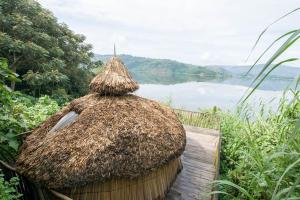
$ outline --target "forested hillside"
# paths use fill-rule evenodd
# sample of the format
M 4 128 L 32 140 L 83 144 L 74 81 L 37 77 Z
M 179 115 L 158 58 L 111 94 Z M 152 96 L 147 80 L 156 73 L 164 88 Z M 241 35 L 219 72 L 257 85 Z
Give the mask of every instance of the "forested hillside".
M 44 94 L 52 95 L 56 93 L 63 95 L 79 96 L 86 93 L 91 74 L 87 69 L 95 65 L 91 60 L 93 54 L 91 51 L 92 45 L 85 43 L 85 35 L 77 34 L 70 30 L 66 24 L 58 22 L 51 12 L 41 7 L 38 2 L 29 0 L 0 0 L 0 57 L 7 59 L 9 68 L 14 72 L 18 74 L 21 81 L 17 82 L 13 81 L 9 84 L 12 90 L 17 89 L 32 95 L 37 96 Z
M 155 59 L 151 58 L 139 57 L 128 55 L 121 54 L 123 55 L 119 55 L 130 71 L 136 80 L 142 83 L 150 83 L 171 84 L 192 81 L 198 81 L 221 80 L 226 78 L 231 75 L 225 70 L 220 68 L 212 68 L 212 69 L 205 67 L 188 64 L 183 63 L 172 60 L 166 59 Z M 94 59 L 96 60 L 100 60 L 105 63 L 112 55 L 101 55 L 95 54 Z

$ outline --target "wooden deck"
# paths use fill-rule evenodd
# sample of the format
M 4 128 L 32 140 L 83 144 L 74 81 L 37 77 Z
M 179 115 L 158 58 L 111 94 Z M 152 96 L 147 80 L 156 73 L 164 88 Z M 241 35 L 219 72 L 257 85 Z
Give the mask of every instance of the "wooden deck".
M 212 191 L 212 187 L 210 183 L 218 176 L 219 166 L 220 132 L 217 130 L 205 128 L 200 128 L 189 126 L 185 126 L 187 139 L 187 143 L 185 151 L 182 157 L 183 167 L 182 171 L 178 174 L 177 178 L 169 192 L 167 198 L 169 200 L 189 200 L 212 199 L 206 194 Z

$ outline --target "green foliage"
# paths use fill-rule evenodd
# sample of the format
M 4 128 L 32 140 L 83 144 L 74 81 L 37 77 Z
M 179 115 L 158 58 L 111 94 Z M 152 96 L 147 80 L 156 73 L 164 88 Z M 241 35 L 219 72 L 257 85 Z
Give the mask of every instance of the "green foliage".
M 100 60 L 98 60 L 94 62 L 89 65 L 88 64 L 88 69 L 94 72 L 94 73 L 98 73 L 96 72 L 103 67 L 103 62 Z
M 15 200 L 19 199 L 22 195 L 18 193 L 16 189 L 15 189 L 19 184 L 19 179 L 17 177 L 13 177 L 8 181 L 7 182 L 4 178 L 4 173 L 3 175 L 1 168 L 0 171 L 0 199 L 3 200 Z
M 17 81 L 17 75 L 11 71 L 8 67 L 7 60 L 2 58 L 0 58 L 0 109 L 3 105 L 4 106 L 11 103 L 10 95 L 11 91 L 9 87 L 6 84 L 7 81 Z
M 54 90 L 51 96 L 51 98 L 57 102 L 59 106 L 64 106 L 65 104 L 73 99 L 70 95 L 68 95 L 66 91 L 65 90 L 65 89 L 60 88 L 55 90 Z
M 299 158 L 300 154 L 300 129 L 296 126 L 300 118 L 300 93 L 299 88 L 295 88 L 291 93 L 295 96 L 290 100 L 283 97 L 278 108 L 278 112 L 270 112 L 266 118 L 265 113 L 263 106 L 261 112 L 255 114 L 255 120 L 249 119 L 249 115 L 253 117 L 252 113 L 244 109 L 244 113 L 239 113 L 233 114 L 227 113 L 223 113 L 221 128 L 222 134 L 221 169 L 222 178 L 228 182 L 221 181 L 216 183 L 220 185 L 221 192 L 231 195 L 226 195 L 221 199 L 285 199 L 299 197 L 300 193 L 299 176 L 300 178 L 300 162 Z
M 46 119 L 49 116 L 53 114 L 59 110 L 59 107 L 56 101 L 52 99 L 48 96 L 43 96 L 37 99 L 29 96 L 24 95 L 20 93 L 14 93 L 12 99 L 13 103 L 11 107 L 5 107 L 0 110 L 0 160 L 13 160 L 17 153 L 19 147 L 22 141 L 22 133 L 29 130 L 33 129 Z
M 6 82 L 9 81 L 17 81 L 16 74 L 11 71 L 8 67 L 5 59 L 1 59 L 0 62 L 0 160 L 9 162 L 13 161 L 18 151 L 18 149 L 22 141 L 22 134 L 24 131 L 31 130 L 42 122 L 50 115 L 51 115 L 59 109 L 57 102 L 48 96 L 44 96 L 37 99 L 17 92 L 13 92 L 7 87 Z M 22 195 L 17 192 L 16 188 L 19 184 L 19 180 L 17 177 L 13 177 L 8 181 L 4 179 L 4 175 L 0 168 L 0 200 L 10 200 L 19 199 Z
M 34 96 L 36 96 L 36 91 L 38 91 L 38 96 L 40 96 L 40 92 L 41 88 L 45 88 L 43 89 L 48 93 L 53 94 L 53 91 L 55 91 L 55 89 L 59 89 L 62 85 L 66 85 L 68 83 L 69 79 L 67 76 L 61 73 L 57 70 L 51 70 L 44 73 L 34 72 L 30 70 L 25 74 L 23 76 L 23 80 L 27 82 L 32 91 Z
M 91 61 L 91 45 L 85 43 L 85 36 L 76 34 L 68 28 L 66 24 L 58 23 L 56 19 L 51 12 L 41 7 L 39 3 L 33 0 L 0 0 L 0 57 L 4 57 L 8 59 L 8 64 L 12 71 L 20 74 L 24 81 L 16 86 L 30 94 L 36 95 L 45 94 L 52 94 L 53 90 L 61 88 L 66 88 L 67 93 L 76 96 L 82 95 L 86 93 L 88 88 L 88 84 L 92 74 L 86 69 L 95 65 Z M 83 80 L 79 83 L 75 84 L 71 81 Z M 14 79 L 11 86 L 14 89 Z

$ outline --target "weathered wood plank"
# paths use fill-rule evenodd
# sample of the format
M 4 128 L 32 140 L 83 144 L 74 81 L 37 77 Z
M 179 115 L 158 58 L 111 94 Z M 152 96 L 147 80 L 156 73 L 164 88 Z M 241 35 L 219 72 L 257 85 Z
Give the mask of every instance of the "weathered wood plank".
M 167 198 L 169 200 L 191 200 L 208 199 L 212 199 L 206 195 L 212 191 L 212 187 L 211 183 L 215 178 L 217 174 L 218 166 L 216 162 L 218 154 L 219 140 L 220 135 L 219 131 L 211 129 L 194 127 L 189 126 L 185 126 L 186 131 L 187 135 L 187 143 L 185 151 L 182 156 L 183 169 L 177 178 L 169 192 Z

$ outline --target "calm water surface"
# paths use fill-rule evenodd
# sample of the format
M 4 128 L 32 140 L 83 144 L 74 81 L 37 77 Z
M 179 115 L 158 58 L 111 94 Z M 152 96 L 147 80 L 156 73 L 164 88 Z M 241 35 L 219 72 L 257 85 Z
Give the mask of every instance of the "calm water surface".
M 139 89 L 136 93 L 137 95 L 162 102 L 166 102 L 171 100 L 171 106 L 177 108 L 189 110 L 196 111 L 200 109 L 213 108 L 211 107 L 216 106 L 224 110 L 234 110 L 237 106 L 238 102 L 248 88 L 248 87 L 240 85 L 226 84 L 222 83 L 202 82 L 187 82 L 172 85 L 150 84 L 141 84 Z M 283 91 L 265 90 L 257 90 L 251 98 L 249 102 L 251 102 L 251 106 L 255 109 L 259 108 L 259 103 L 262 102 L 274 108 L 278 103 L 279 100 L 283 93 Z

